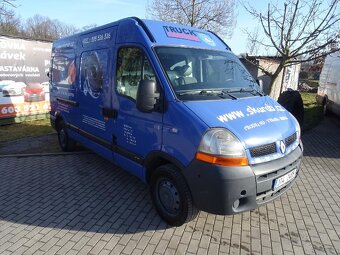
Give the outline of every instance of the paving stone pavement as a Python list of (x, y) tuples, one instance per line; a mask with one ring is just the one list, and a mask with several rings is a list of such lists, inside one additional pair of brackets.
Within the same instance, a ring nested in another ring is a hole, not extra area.
[(147, 186), (136, 178), (124, 171), (116, 168), (107, 161), (94, 154), (12, 157), (0, 157), (0, 254), (179, 254), (340, 254), (340, 126), (331, 119), (326, 119), (317, 127), (304, 135), (305, 155), (298, 179), (294, 187), (279, 199), (255, 210), (234, 216), (219, 216), (201, 212), (196, 220), (180, 227), (170, 227), (161, 220), (152, 206)]

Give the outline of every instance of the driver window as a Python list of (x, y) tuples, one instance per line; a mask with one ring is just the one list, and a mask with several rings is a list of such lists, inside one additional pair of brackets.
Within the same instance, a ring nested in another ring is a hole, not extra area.
[(117, 79), (117, 90), (118, 94), (123, 95), (136, 100), (136, 97), (139, 84), (142, 80), (156, 80), (154, 72), (149, 61), (142, 50), (137, 48), (123, 48), (119, 50), (117, 64), (117, 71), (116, 75)]

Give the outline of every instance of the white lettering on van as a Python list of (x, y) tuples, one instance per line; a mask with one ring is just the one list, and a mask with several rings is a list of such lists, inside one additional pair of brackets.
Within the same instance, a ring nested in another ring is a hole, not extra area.
[(97, 42), (111, 39), (111, 33), (105, 32), (107, 33), (103, 33), (95, 35), (89, 37), (83, 38), (82, 43), (84, 45)]
[(218, 120), (224, 123), (224, 122), (228, 122), (230, 120), (234, 120), (238, 118), (242, 118), (245, 117), (244, 113), (241, 111), (235, 111), (221, 115), (217, 117)]
[[(263, 106), (259, 107), (247, 106), (245, 110), (241, 110), (233, 111), (217, 116), (217, 119), (222, 123), (242, 118), (247, 117), (253, 116), (259, 114), (275, 112), (286, 112), (285, 108), (279, 105), (272, 106), (267, 104)], [(270, 123), (287, 120), (288, 118), (284, 116), (280, 117), (276, 117), (268, 118), (265, 122)], [(247, 130), (252, 129), (252, 128), (264, 125), (265, 124), (261, 123), (257, 126), (255, 122), (255, 125), (250, 125), (245, 129)]]
[(244, 130), (247, 131), (251, 130), (252, 129), (260, 127), (266, 124), (266, 122), (264, 121), (260, 121), (258, 122), (257, 122), (244, 126)]
[(247, 111), (249, 115), (253, 115), (259, 113), (272, 112), (277, 111), (274, 107), (267, 104), (266, 104), (262, 107), (254, 107), (248, 106), (246, 110)]

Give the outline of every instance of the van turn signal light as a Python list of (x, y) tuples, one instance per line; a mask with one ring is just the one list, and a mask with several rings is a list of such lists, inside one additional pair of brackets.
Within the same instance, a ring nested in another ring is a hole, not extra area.
[(233, 158), (229, 157), (227, 158), (219, 156), (206, 154), (201, 152), (197, 152), (196, 157), (198, 160), (212, 164), (227, 166), (246, 166), (250, 163), (248, 163), (248, 159), (245, 157), (237, 158)]

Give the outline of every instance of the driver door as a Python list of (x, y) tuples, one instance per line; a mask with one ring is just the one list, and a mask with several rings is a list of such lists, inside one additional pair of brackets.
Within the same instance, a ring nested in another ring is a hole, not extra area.
[[(139, 84), (144, 80), (152, 80), (157, 81), (156, 74), (147, 55), (143, 49), (139, 47), (123, 47), (118, 49), (116, 71), (116, 92), (118, 103), (118, 113), (114, 128), (115, 130), (117, 150), (118, 154), (116, 160), (119, 165), (127, 165), (126, 159), (132, 160), (135, 163), (140, 164), (147, 154), (153, 150), (160, 150), (162, 142), (162, 113), (155, 111), (146, 113), (138, 110), (136, 106), (136, 99)], [(130, 166), (134, 175), (143, 176), (142, 168)]]

